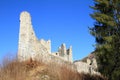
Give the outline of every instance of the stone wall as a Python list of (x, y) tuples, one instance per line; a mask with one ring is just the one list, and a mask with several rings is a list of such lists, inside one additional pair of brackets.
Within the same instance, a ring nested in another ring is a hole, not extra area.
[[(21, 60), (26, 60), (30, 58), (33, 58), (34, 60), (34, 56), (36, 56), (38, 54), (43, 54), (41, 55), (50, 54), (51, 52), (51, 42), (50, 40), (46, 41), (42, 39), (40, 40), (38, 40), (35, 34), (32, 26), (31, 17), (29, 13), (25, 11), (21, 13), (20, 18), (20, 26), (19, 39), (18, 54), (18, 59)], [(58, 56), (64, 59), (64, 60), (72, 62), (72, 47), (69, 48), (71, 49), (66, 50), (66, 48), (65, 44), (62, 44), (60, 48), (57, 53), (58, 53), (57, 57)], [(55, 55), (57, 54), (52, 54)]]
[(38, 40), (36, 36), (32, 27), (31, 17), (29, 13), (27, 12), (22, 12), (20, 16), (20, 26), (19, 39), (18, 54), (18, 59), (22, 61), (22, 60), (26, 60), (30, 58), (34, 58), (33, 57), (37, 55), (35, 54), (46, 54), (50, 53), (51, 50), (50, 45), (51, 45), (50, 40), (48, 41), (42, 40)]
[(67, 61), (72, 62), (73, 62), (72, 55), (72, 47), (71, 45), (69, 49), (66, 49), (66, 45), (64, 44), (63, 44), (58, 48), (58, 52), (51, 53), (54, 55), (62, 58)]
[(100, 73), (96, 71), (96, 70), (93, 66), (81, 61), (77, 61), (79, 62), (74, 62), (74, 66), (75, 65), (78, 72), (81, 73), (81, 72), (94, 74), (100, 75)]

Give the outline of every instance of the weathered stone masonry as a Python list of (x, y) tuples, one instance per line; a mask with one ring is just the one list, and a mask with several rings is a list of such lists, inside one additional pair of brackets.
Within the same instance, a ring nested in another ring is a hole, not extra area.
[(46, 41), (42, 39), (40, 40), (38, 40), (36, 36), (32, 26), (31, 17), (29, 13), (25, 11), (26, 12), (22, 12), (20, 16), (20, 27), (19, 38), (19, 42), (18, 55), (18, 59), (21, 60), (26, 60), (30, 58), (35, 59), (35, 56), (38, 54), (43, 54), (41, 55), (49, 54), (60, 57), (60, 58), (65, 60), (68, 61), (72, 62), (72, 47), (69, 48), (71, 49), (66, 49), (66, 48), (65, 44), (62, 44), (60, 48), (59, 46), (59, 49), (57, 53), (56, 51), (54, 55), (51, 51), (51, 42), (50, 40)]
[(46, 41), (42, 39), (40, 40), (38, 40), (38, 38), (36, 36), (32, 26), (31, 17), (29, 13), (25, 11), (20, 14), (20, 30), (19, 35), (18, 52), (18, 59), (19, 61), (23, 61), (27, 60), (31, 58), (34, 60), (34, 59), (39, 61), (40, 60), (44, 61), (45, 63), (50, 62), (55, 62), (59, 64), (63, 64), (66, 65), (64, 64), (70, 65), (73, 69), (78, 71), (79, 72), (91, 73), (96, 74), (98, 73), (94, 70), (97, 68), (97, 67), (95, 58), (94, 60), (91, 67), (90, 63), (91, 65), (91, 59), (89, 59), (88, 58), (87, 63), (81, 61), (72, 63), (73, 62), (72, 55), (72, 47), (71, 45), (69, 49), (66, 49), (66, 45), (64, 44), (63, 44), (59, 47), (57, 52), (52, 53), (51, 50), (51, 42), (50, 40)]

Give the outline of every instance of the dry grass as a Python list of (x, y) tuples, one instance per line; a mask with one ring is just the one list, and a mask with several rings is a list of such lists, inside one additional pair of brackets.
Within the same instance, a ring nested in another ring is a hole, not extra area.
[(1, 67), (0, 65), (0, 80), (108, 80), (106, 79), (102, 76), (93, 75), (81, 73), (81, 74), (77, 72), (72, 70), (67, 66), (63, 65), (61, 66), (57, 64), (53, 63), (44, 64), (44, 62), (40, 61), (42, 62), (33, 61), (31, 58), (30, 60), (23, 62), (19, 62), (16, 60), (11, 61), (9, 60), (5, 60), (2, 65)]
[(4, 63), (5, 64), (0, 67), (1, 70), (0, 71), (0, 80), (24, 80), (26, 77), (27, 76), (26, 73), (24, 64), (19, 63), (21, 62), (15, 61), (11, 62), (7, 61), (7, 63), (5, 60), (6, 64)]
[(50, 71), (49, 69), (50, 73), (51, 74), (57, 77), (54, 78), (56, 79), (50, 79), (53, 80), (106, 80), (108, 79), (104, 77), (99, 75), (94, 75), (82, 73), (79, 73), (76, 71), (71, 70), (68, 66), (63, 65), (61, 66), (57, 66), (59, 65), (55, 66), (51, 65), (51, 67), (49, 67)]
[[(43, 64), (39, 62), (38, 64), (36, 61), (32, 61), (31, 59), (27, 61), (23, 62), (20, 62), (14, 59), (15, 60), (5, 59), (1, 65), (0, 68), (0, 80), (28, 80), (28, 79), (29, 77), (28, 72), (32, 70), (38, 66), (44, 65)], [(34, 79), (29, 79), (29, 80), (33, 80)]]

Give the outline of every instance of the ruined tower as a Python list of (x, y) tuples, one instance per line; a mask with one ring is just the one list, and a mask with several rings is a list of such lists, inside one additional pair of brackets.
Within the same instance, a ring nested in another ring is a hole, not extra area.
[(31, 17), (29, 13), (25, 11), (26, 12), (22, 12), (20, 15), (20, 28), (19, 37), (19, 41), (18, 45), (19, 43), (18, 50), (18, 59), (22, 59), (23, 60), (28, 58), (32, 55), (30, 55), (31, 51), (30, 52), (29, 46), (31, 46), (30, 43), (36, 40), (35, 34), (32, 27)]

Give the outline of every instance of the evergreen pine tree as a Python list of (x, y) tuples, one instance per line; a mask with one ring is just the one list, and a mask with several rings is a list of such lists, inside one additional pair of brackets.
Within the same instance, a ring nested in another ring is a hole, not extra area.
[(91, 15), (91, 16), (95, 21), (94, 27), (92, 28), (90, 28), (91, 34), (95, 37), (96, 41), (96, 48), (95, 52), (97, 57), (98, 66), (98, 70), (104, 75), (108, 77), (109, 80), (119, 80), (120, 74), (120, 0), (94, 0), (94, 6), (91, 6), (91, 7), (94, 11), (94, 13), (89, 15)]

